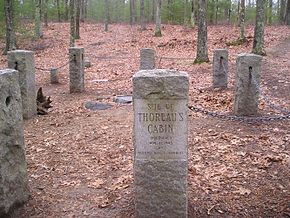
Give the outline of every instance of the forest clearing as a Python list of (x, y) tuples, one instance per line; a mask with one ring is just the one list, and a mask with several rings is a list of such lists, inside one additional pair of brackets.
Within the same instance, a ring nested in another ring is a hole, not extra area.
[[(53, 106), (45, 116), (37, 116), (24, 122), (27, 166), (31, 196), (28, 202), (15, 216), (24, 217), (134, 217), (133, 157), (134, 153), (132, 137), (133, 121), (133, 104), (116, 104), (113, 98), (118, 95), (132, 95), (132, 77), (139, 69), (140, 48), (153, 48), (157, 54), (156, 68), (184, 71), (189, 74), (189, 105), (197, 105), (212, 111), (230, 114), (233, 107), (234, 81), (237, 55), (241, 53), (250, 53), (252, 48), (254, 26), (246, 26), (246, 44), (227, 47), (226, 43), (239, 38), (239, 28), (227, 25), (208, 26), (209, 63), (193, 64), (196, 53), (197, 37), (197, 30), (178, 25), (162, 25), (162, 37), (154, 37), (154, 26), (148, 25), (146, 31), (140, 31), (139, 27), (122, 24), (111, 24), (108, 32), (104, 32), (101, 24), (81, 23), (81, 39), (76, 40), (76, 46), (85, 48), (85, 57), (90, 61), (92, 66), (85, 69), (85, 92), (78, 94), (69, 94), (69, 85), (68, 64), (59, 70), (60, 83), (56, 85), (50, 84), (49, 72), (41, 69), (48, 69), (58, 67), (68, 62), (69, 23), (50, 23), (44, 30), (43, 38), (23, 44), (19, 47), (35, 52), (36, 85), (43, 88), (44, 95), (51, 96)], [(289, 142), (290, 136), (289, 120), (255, 122), (249, 123), (220, 119), (189, 111), (188, 126), (188, 191), (189, 217), (290, 217), (290, 146)], [(261, 87), (268, 98), (281, 107), (289, 110), (290, 74), (290, 29), (286, 26), (268, 26), (265, 30), (265, 48), (267, 55), (262, 58)], [(229, 50), (229, 84), (227, 90), (212, 89), (212, 61), (213, 49), (223, 48)], [(84, 106), (89, 101), (110, 104), (112, 108), (105, 110), (90, 111)], [(259, 105), (259, 116), (277, 114), (262, 99)], [(7, 67), (7, 56), (0, 55), (1, 70)], [(5, 47), (2, 40), (0, 47)]]

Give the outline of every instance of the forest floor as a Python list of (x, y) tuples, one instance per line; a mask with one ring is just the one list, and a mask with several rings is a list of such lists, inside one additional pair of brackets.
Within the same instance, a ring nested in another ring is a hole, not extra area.
[[(127, 25), (111, 25), (109, 32), (104, 32), (101, 24), (81, 24), (81, 38), (76, 44), (85, 48), (85, 55), (93, 64), (85, 70), (85, 80), (86, 92), (79, 94), (69, 94), (68, 65), (60, 70), (60, 85), (50, 85), (49, 72), (36, 70), (37, 87), (43, 87), (44, 94), (52, 97), (53, 106), (48, 115), (35, 117), (25, 122), (26, 155), (31, 196), (29, 201), (19, 212), (17, 217), (98, 217), (102, 218), (121, 217), (134, 217), (133, 170), (133, 146), (132, 139), (133, 117), (133, 106), (113, 103), (114, 96), (132, 94), (132, 77), (139, 69), (139, 48), (149, 47), (155, 49), (158, 57), (157, 68), (175, 69), (188, 72), (190, 79), (189, 104), (228, 114), (232, 112), (233, 102), (235, 63), (237, 55), (244, 52), (250, 53), (253, 40), (253, 26), (248, 26), (246, 30), (248, 42), (240, 46), (226, 46), (226, 42), (237, 39), (239, 35), (239, 28), (227, 26), (209, 26), (208, 31), (209, 56), (212, 61), (213, 49), (224, 48), (229, 49), (229, 87), (225, 90), (216, 90), (211, 88), (212, 78), (212, 62), (198, 65), (192, 65), (196, 53), (197, 29), (191, 29), (180, 26), (164, 25), (162, 29), (163, 37), (153, 37), (154, 27), (149, 25), (147, 31), (141, 32), (137, 26), (131, 27)], [(189, 155), (188, 166), (189, 172), (188, 179), (189, 217), (290, 217), (290, 120), (271, 122), (256, 122), (252, 123), (223, 120), (189, 111), (189, 134), (188, 143)], [(262, 60), (261, 86), (268, 97), (279, 106), (290, 109), (290, 28), (285, 26), (266, 27), (265, 36), (265, 43), (267, 54)], [(51, 68), (60, 66), (68, 61), (69, 25), (65, 23), (50, 23), (48, 28), (44, 29), (44, 38), (20, 44), (21, 48), (34, 51), (37, 68)], [(106, 110), (90, 111), (83, 106), (89, 101), (112, 104), (112, 108)], [(261, 101), (259, 108), (260, 116), (278, 114)], [(6, 56), (0, 55), (0, 68), (7, 68)], [(173, 60), (159, 57), (191, 57), (193, 60)], [(1, 41), (0, 48), (5, 47)]]

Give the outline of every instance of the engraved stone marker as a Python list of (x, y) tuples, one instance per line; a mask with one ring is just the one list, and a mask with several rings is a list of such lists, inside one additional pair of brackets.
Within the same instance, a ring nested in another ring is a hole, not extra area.
[(245, 116), (256, 115), (258, 110), (258, 105), (259, 95), (258, 90), (254, 81), (259, 85), (261, 66), (262, 56), (257, 55), (253, 54), (240, 54), (237, 58), (236, 82), (235, 86), (234, 115)]
[(16, 51), (12, 51), (8, 52), (8, 68), (14, 69), (18, 71), (19, 73), (19, 83), (20, 85), (22, 102), (23, 116), (24, 119), (28, 119), (32, 117), (37, 114), (36, 94), (35, 79), (35, 70), (34, 53), (30, 51), (20, 50), (14, 50)]
[(228, 78), (228, 51), (225, 49), (216, 49), (215, 51), (214, 49), (213, 64), (213, 88), (227, 88)]
[(180, 72), (165, 70), (142, 70), (135, 74), (133, 78), (134, 127), (134, 157), (135, 199), (136, 217), (165, 217), (180, 218), (187, 217), (187, 116), (188, 80), (188, 75), (184, 72)]
[(69, 50), (70, 62), (69, 67), (70, 87), (70, 93), (80, 93), (84, 91), (84, 48), (72, 47)]
[(21, 95), (20, 91), (18, 71), (11, 69), (7, 69), (5, 70), (0, 70), (0, 148), (0, 217), (5, 217), (5, 215), (15, 207), (25, 203), (28, 199), (29, 194), (26, 167), (24, 144), (23, 119)]
[(153, 49), (149, 48), (144, 48), (140, 50), (140, 70), (150, 70), (155, 68), (155, 51)]
[(50, 71), (50, 78), (51, 84), (58, 84), (59, 83), (58, 76), (58, 69), (54, 68), (53, 67)]

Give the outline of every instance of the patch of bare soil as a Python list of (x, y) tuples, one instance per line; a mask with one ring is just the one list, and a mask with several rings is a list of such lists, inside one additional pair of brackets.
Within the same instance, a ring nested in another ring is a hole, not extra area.
[[(105, 32), (100, 24), (83, 24), (81, 30), (82, 38), (76, 43), (85, 48), (86, 57), (92, 62), (92, 67), (86, 69), (86, 92), (81, 94), (68, 94), (68, 66), (63, 67), (60, 71), (60, 85), (49, 85), (49, 72), (36, 70), (37, 86), (43, 86), (44, 94), (52, 97), (53, 107), (47, 116), (38, 116), (25, 122), (25, 140), (31, 199), (19, 212), (17, 217), (134, 217), (133, 168), (133, 152), (132, 137), (133, 109), (132, 105), (120, 105), (113, 102), (113, 95), (132, 94), (131, 76), (139, 69), (139, 48), (150, 47), (156, 49), (158, 57), (157, 67), (187, 71), (190, 76), (190, 89), (189, 104), (224, 113), (232, 112), (235, 65), (235, 60), (238, 53), (251, 52), (253, 27), (247, 27), (248, 41), (245, 45), (234, 47), (227, 47), (225, 43), (238, 38), (239, 29), (227, 26), (209, 26), (209, 55), (212, 60), (212, 51), (217, 48), (227, 48), (229, 52), (230, 80), (228, 89), (220, 91), (210, 89), (211, 83), (212, 63), (197, 65), (192, 64), (195, 56), (197, 31), (177, 26), (165, 25), (162, 30), (164, 36), (160, 38), (153, 37), (153, 26), (149, 26), (148, 31), (140, 32), (137, 26), (112, 25), (109, 32)], [(189, 112), (189, 137), (188, 141), (189, 153), (188, 168), (189, 217), (290, 217), (290, 143), (290, 121), (248, 123), (225, 120)], [(290, 53), (289, 28), (282, 26), (266, 28), (265, 41), (268, 56), (264, 57), (262, 67), (262, 88), (267, 96), (277, 105), (290, 109), (290, 63), (289, 59)], [(26, 49), (35, 49), (36, 67), (41, 68), (50, 68), (60, 66), (68, 61), (69, 24), (51, 24), (44, 32), (45, 38), (26, 46)], [(113, 104), (111, 109), (93, 112), (86, 109), (83, 105), (88, 101), (95, 101)], [(260, 109), (260, 116), (278, 113), (268, 107), (265, 102), (261, 100)], [(173, 60), (159, 57), (192, 57), (190, 61), (178, 59)], [(6, 57), (0, 56), (0, 66), (6, 66)]]

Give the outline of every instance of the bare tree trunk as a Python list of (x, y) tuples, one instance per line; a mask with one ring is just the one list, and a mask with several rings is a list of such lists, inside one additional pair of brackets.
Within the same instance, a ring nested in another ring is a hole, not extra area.
[(196, 63), (209, 62), (208, 54), (207, 39), (207, 21), (206, 16), (207, 0), (199, 0), (199, 9), (198, 13), (199, 17), (198, 24), (198, 39), (197, 50), (197, 54), (196, 58), (194, 62)]
[(136, 9), (135, 0), (130, 0), (130, 24), (132, 25), (136, 23)]
[(196, 7), (195, 0), (192, 0), (191, 3), (191, 19), (190, 20), (192, 28), (196, 27), (195, 26), (195, 9)]
[(155, 31), (155, 35), (156, 37), (160, 37), (162, 36), (161, 29), (161, 12), (160, 14), (161, 6), (161, 0), (155, 0), (156, 4), (156, 20)]
[(61, 22), (61, 17), (60, 4), (59, 0), (56, 0), (57, 6), (58, 20), (58, 22)]
[(145, 11), (144, 0), (140, 0), (140, 17), (141, 31), (147, 30), (146, 29), (145, 18)]
[(70, 0), (70, 47), (74, 47), (75, 43), (75, 0)]
[(240, 12), (239, 16), (240, 24), (240, 40), (243, 41), (245, 40), (245, 0), (241, 0), (240, 5)]
[(280, 13), (279, 15), (280, 19), (279, 19), (281, 24), (285, 24), (286, 7), (286, 0), (281, 0), (280, 7)]
[(103, 30), (108, 31), (109, 19), (110, 19), (109, 16), (109, 0), (105, 0), (105, 29)]
[(81, 0), (75, 0), (76, 2), (76, 10), (75, 15), (76, 13), (75, 20), (75, 28), (76, 26), (75, 35), (75, 39), (80, 39), (80, 20), (81, 4)]
[(35, 3), (35, 29), (34, 27), (35, 32), (35, 36), (38, 40), (38, 38), (42, 38), (43, 36), (42, 28), (41, 17), (41, 0), (36, 0)]
[(156, 0), (152, 0), (152, 21), (153, 23), (156, 19), (155, 20), (156, 10)]
[(3, 53), (4, 54), (6, 55), (8, 51), (15, 50), (16, 48), (16, 36), (14, 31), (13, 18), (13, 0), (5, 0), (5, 8), (6, 26), (6, 46)]
[(216, 5), (215, 10), (215, 23), (217, 26), (218, 20), (218, 13), (219, 9), (218, 4), (218, 0), (216, 0), (216, 4), (215, 7)]
[(65, 20), (68, 21), (69, 19), (69, 1), (67, 0), (65, 0)]
[(186, 26), (188, 23), (188, 12), (187, 14), (188, 8), (188, 0), (184, 0), (184, 25)]
[(264, 34), (265, 16), (265, 1), (263, 0), (257, 0), (256, 3), (256, 22), (254, 36), (253, 48), (252, 53), (260, 55), (266, 55), (265, 51), (264, 50)]
[(48, 0), (43, 0), (43, 14), (44, 26), (47, 27), (48, 27)]
[(272, 16), (273, 12), (272, 9), (273, 11), (273, 0), (269, 0), (269, 4), (268, 7), (269, 5), (268, 10), (268, 24), (270, 24), (271, 26), (272, 22), (272, 18), (273, 14)]
[(288, 25), (290, 25), (290, 0), (288, 0), (287, 3), (286, 13), (285, 18), (287, 26)]

